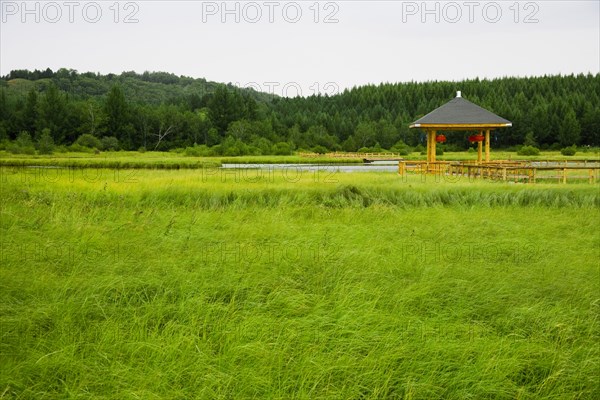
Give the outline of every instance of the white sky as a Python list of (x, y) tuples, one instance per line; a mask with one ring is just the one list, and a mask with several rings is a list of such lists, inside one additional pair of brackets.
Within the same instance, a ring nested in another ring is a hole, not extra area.
[[(47, 1), (29, 2), (0, 0), (0, 74), (5, 75), (12, 69), (72, 68), (82, 72), (163, 71), (221, 82), (231, 82), (282, 95), (296, 95), (298, 86), (303, 96), (318, 90), (332, 94), (342, 89), (369, 83), (490, 78), (506, 76), (534, 76), (546, 74), (600, 72), (600, 1), (439, 1), (435, 2), (409, 1), (235, 1), (225, 3), (221, 1)], [(124, 23), (129, 14), (130, 23)]]

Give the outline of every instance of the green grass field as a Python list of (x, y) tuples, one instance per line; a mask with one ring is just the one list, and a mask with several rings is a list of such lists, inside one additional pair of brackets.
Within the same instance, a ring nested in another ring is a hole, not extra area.
[(229, 399), (269, 398), (274, 399), (468, 399), (600, 399), (600, 231), (600, 194), (598, 184), (533, 185), (441, 180), (417, 176), (402, 178), (392, 173), (303, 173), (291, 178), (277, 170), (270, 173), (210, 170), (47, 170), (4, 166), (0, 170), (1, 231), (0, 306), (0, 398)]

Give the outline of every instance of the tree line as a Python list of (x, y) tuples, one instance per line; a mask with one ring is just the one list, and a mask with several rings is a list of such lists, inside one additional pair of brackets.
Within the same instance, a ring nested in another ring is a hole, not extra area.
[[(409, 124), (453, 98), (457, 90), (461, 90), (465, 98), (513, 122), (513, 127), (493, 132), (492, 141), (493, 148), (509, 148), (525, 144), (542, 148), (560, 148), (568, 146), (600, 146), (600, 74), (553, 76), (483, 80), (476, 79), (457, 82), (389, 83), (351, 88), (337, 95), (284, 98), (224, 84), (159, 72), (125, 72), (120, 75), (80, 74), (73, 70), (62, 69), (55, 72), (48, 69), (44, 71), (15, 70), (0, 79), (0, 141), (28, 140), (66, 146), (83, 143), (104, 149), (146, 150), (165, 150), (187, 148), (199, 155), (288, 154), (294, 150), (335, 151), (375, 150), (422, 146), (426, 140), (422, 131), (408, 128)], [(468, 149), (467, 132), (449, 132), (444, 147), (449, 150)]]

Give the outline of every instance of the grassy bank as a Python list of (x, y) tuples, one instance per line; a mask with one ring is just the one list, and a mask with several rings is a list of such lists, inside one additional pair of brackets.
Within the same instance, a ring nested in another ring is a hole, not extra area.
[[(102, 152), (98, 154), (88, 153), (58, 153), (51, 155), (18, 155), (0, 151), (0, 166), (48, 166), (82, 168), (154, 169), (199, 169), (212, 168), (227, 163), (262, 164), (328, 164), (337, 163), (350, 164), (363, 162), (362, 158), (334, 158), (322, 156), (316, 157), (301, 157), (297, 155), (285, 156), (253, 156), (231, 157), (197, 157), (187, 156), (183, 153), (167, 152)], [(600, 159), (600, 154), (592, 152), (586, 153), (581, 152), (574, 156), (569, 157), (563, 156), (558, 152), (544, 152), (539, 156), (520, 156), (513, 152), (498, 151), (491, 154), (492, 160), (567, 160)], [(477, 160), (477, 154), (466, 152), (452, 152), (436, 158), (440, 161)], [(410, 160), (425, 160), (426, 156), (416, 152), (402, 158)]]
[(211, 168), (226, 163), (277, 164), (303, 163), (308, 164), (331, 163), (363, 163), (362, 159), (333, 159), (324, 157), (306, 158), (295, 156), (256, 156), (234, 157), (194, 157), (172, 152), (148, 152), (144, 153), (134, 152), (102, 152), (98, 154), (86, 153), (70, 153), (47, 155), (16, 155), (0, 151), (0, 166), (49, 166), (83, 168), (155, 169), (196, 169)]
[(115, 170), (47, 171), (4, 167), (0, 178), (2, 266), (0, 270), (0, 320), (2, 336), (0, 351), (0, 394), (18, 398), (101, 397), (112, 398), (440, 398), (597, 398), (600, 358), (599, 235), (596, 222), (600, 216), (599, 187), (587, 185), (514, 185), (485, 182), (440, 182), (380, 173), (332, 174), (202, 170), (176, 171)]

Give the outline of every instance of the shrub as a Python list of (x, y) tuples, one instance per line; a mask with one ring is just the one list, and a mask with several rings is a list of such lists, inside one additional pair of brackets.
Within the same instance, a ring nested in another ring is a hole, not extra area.
[(576, 154), (577, 150), (576, 144), (571, 146), (567, 147), (561, 149), (560, 151), (562, 155), (567, 156), (573, 156)]
[[(270, 154), (272, 150), (273, 145), (271, 141), (265, 138), (261, 137), (256, 137), (251, 143), (251, 147), (253, 147), (259, 151), (260, 153), (258, 154), (266, 155)], [(256, 151), (257, 150), (251, 149), (250, 151), (251, 153)]]
[(536, 156), (540, 154), (540, 150), (537, 148), (533, 146), (522, 146), (517, 153), (520, 155), (529, 156)]
[(261, 149), (257, 147), (252, 145), (248, 145), (248, 154), (254, 156), (264, 155), (264, 154)]
[(6, 150), (11, 153), (16, 154), (21, 154), (34, 155), (35, 153), (35, 148), (33, 147), (21, 147), (16, 144), (17, 143), (13, 143), (8, 145)]
[(138, 152), (143, 153), (145, 153), (147, 151), (145, 147), (143, 146), (141, 146), (138, 150)]
[(436, 155), (439, 156), (443, 155), (444, 154), (444, 150), (440, 147), (437, 147), (436, 145)]
[(247, 155), (249, 152), (248, 146), (243, 142), (239, 139), (236, 139), (231, 136), (227, 136), (223, 142), (221, 143), (221, 147), (220, 151), (222, 155), (229, 156), (238, 156)]
[(473, 147), (469, 147), (467, 151), (469, 153), (475, 153), (476, 151)]
[(106, 151), (115, 151), (120, 149), (120, 145), (118, 139), (115, 137), (103, 137), (101, 140), (101, 148)]
[(212, 151), (208, 146), (204, 145), (200, 145), (194, 144), (195, 145), (191, 147), (187, 147), (184, 152), (185, 156), (202, 157), (207, 157), (213, 155)]
[(410, 154), (412, 149), (405, 143), (401, 140), (395, 144), (389, 149), (393, 152), (398, 153), (405, 156)]
[(292, 152), (289, 143), (285, 142), (279, 142), (272, 146), (272, 151), (274, 155), (290, 155)]
[(16, 144), (20, 147), (33, 147), (33, 142), (29, 133), (25, 131), (21, 131), (15, 140), (15, 144)]
[(39, 138), (38, 139), (37, 146), (39, 154), (52, 154), (55, 147), (53, 139), (51, 135), (50, 129), (44, 128)]
[[(95, 148), (99, 149), (102, 148), (102, 142), (96, 137), (90, 134), (82, 134), (74, 143), (81, 147), (85, 147), (90, 149)], [(76, 150), (74, 151), (78, 151), (80, 150)]]
[(89, 147), (83, 146), (79, 144), (77, 143), (78, 142), (74, 143), (70, 146), (68, 148), (70, 152), (74, 152), (91, 153), (93, 152), (93, 149)]
[[(323, 146), (319, 145), (312, 147), (312, 152), (319, 154), (326, 154), (328, 151), (328, 149)], [(364, 149), (359, 149), (359, 152), (368, 152), (368, 148), (362, 148)], [(362, 150), (365, 149), (367, 150)]]
[(426, 152), (426, 147), (421, 144), (418, 144), (418, 145), (414, 147), (414, 151), (417, 152), (422, 153)]
[(21, 131), (18, 135), (15, 141), (7, 146), (7, 151), (8, 151), (14, 154), (24, 154), (31, 155), (35, 154), (35, 148), (33, 142), (29, 133), (25, 131)]

